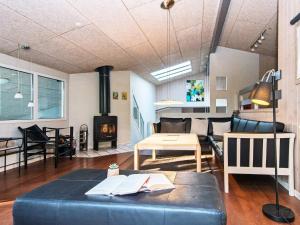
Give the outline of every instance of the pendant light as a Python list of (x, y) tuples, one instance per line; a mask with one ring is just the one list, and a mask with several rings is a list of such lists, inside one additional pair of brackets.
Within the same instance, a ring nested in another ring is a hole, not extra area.
[[(20, 90), (20, 73), (18, 69), (17, 73), (18, 79), (18, 88), (16, 94), (14, 96), (15, 99), (22, 99), (23, 97), (23, 96)], [(20, 44), (18, 44), (18, 60), (20, 60)]]
[[(171, 22), (170, 9), (174, 6), (175, 2), (174, 0), (165, 0), (161, 3), (160, 7), (165, 10), (167, 11), (167, 64), (166, 68), (170, 67), (171, 62), (170, 61), (171, 49), (170, 44), (171, 46), (171, 36), (170, 38), (171, 32)], [(168, 82), (167, 85), (167, 99), (164, 99), (154, 103), (154, 105), (159, 106), (169, 106), (180, 105), (184, 103), (182, 101), (178, 101), (170, 98), (170, 82)], [(166, 77), (169, 77), (166, 79), (171, 79), (172, 77), (170, 72), (168, 72)]]
[[(30, 101), (29, 101), (27, 106), (30, 108), (33, 108), (34, 107), (33, 94), (33, 76), (31, 76), (31, 85), (32, 83), (31, 88), (31, 96)], [(32, 71), (32, 57), (30, 53), (30, 65), (29, 70), (31, 74), (33, 74)], [(29, 50), (30, 50), (30, 46), (28, 45), (24, 45), (24, 48), (22, 49)]]

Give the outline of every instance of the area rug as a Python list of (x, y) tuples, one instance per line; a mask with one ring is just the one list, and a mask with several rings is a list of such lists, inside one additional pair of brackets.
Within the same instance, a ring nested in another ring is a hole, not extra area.
[[(152, 160), (152, 158), (148, 158), (141, 162), (140, 170), (159, 171), (196, 171), (196, 163), (194, 155), (187, 155), (185, 156), (165, 156), (156, 158), (156, 160)], [(202, 169), (202, 173), (208, 173), (212, 171), (216, 171), (220, 169), (217, 167), (212, 167), (209, 162), (209, 158), (203, 158), (201, 163)]]

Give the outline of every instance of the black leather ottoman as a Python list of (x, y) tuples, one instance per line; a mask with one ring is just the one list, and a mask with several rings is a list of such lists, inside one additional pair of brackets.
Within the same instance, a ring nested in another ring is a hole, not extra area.
[[(214, 176), (210, 174), (203, 174), (179, 172), (167, 172), (166, 175), (174, 182), (176, 189), (170, 191), (147, 193), (141, 193), (125, 196), (106, 196), (88, 197), (83, 194), (106, 177), (106, 171), (93, 169), (84, 169), (75, 171), (57, 180), (40, 187), (18, 198), (15, 202), (13, 209), (13, 213), (14, 225), (222, 225), (226, 224), (226, 214), (221, 194), (220, 194), (218, 185)], [(146, 171), (121, 171), (122, 174), (142, 173), (146, 173)]]

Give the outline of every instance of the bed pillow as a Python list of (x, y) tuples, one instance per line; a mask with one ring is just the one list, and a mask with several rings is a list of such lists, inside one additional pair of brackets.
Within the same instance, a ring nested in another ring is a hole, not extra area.
[(213, 135), (223, 136), (225, 132), (226, 133), (231, 132), (231, 121), (227, 121), (229, 122), (212, 122), (213, 128)]
[(208, 120), (206, 119), (198, 119), (192, 118), (191, 125), (191, 129), (190, 133), (194, 133), (198, 135), (207, 136), (208, 126)]

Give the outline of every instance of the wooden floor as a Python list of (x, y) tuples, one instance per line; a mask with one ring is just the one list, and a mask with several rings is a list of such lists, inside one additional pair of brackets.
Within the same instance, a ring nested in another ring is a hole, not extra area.
[[(31, 164), (26, 171), (23, 169), (20, 177), (16, 168), (5, 173), (0, 173), (0, 225), (12, 225), (12, 206), (16, 197), (39, 186), (55, 179), (73, 170), (81, 168), (107, 168), (110, 163), (115, 162), (119, 164), (121, 169), (133, 169), (133, 157), (132, 153), (114, 155), (97, 158), (76, 158), (71, 161), (67, 159), (63, 159), (56, 170), (54, 167), (52, 159), (48, 159), (46, 165), (41, 162)], [(222, 170), (218, 170), (212, 173), (218, 178), (221, 191), (224, 197), (228, 219), (227, 225), (267, 225), (279, 224), (270, 221), (263, 216), (261, 212), (261, 206), (265, 203), (274, 202), (273, 182), (272, 178), (265, 176), (251, 176), (247, 175), (239, 176), (230, 176), (230, 194), (223, 194), (223, 177)], [(280, 195), (281, 203), (293, 209), (296, 215), (296, 219), (292, 224), (300, 224), (300, 201), (293, 197), (289, 197), (286, 191), (281, 188)], [(213, 160), (209, 162), (215, 166), (216, 162)]]

